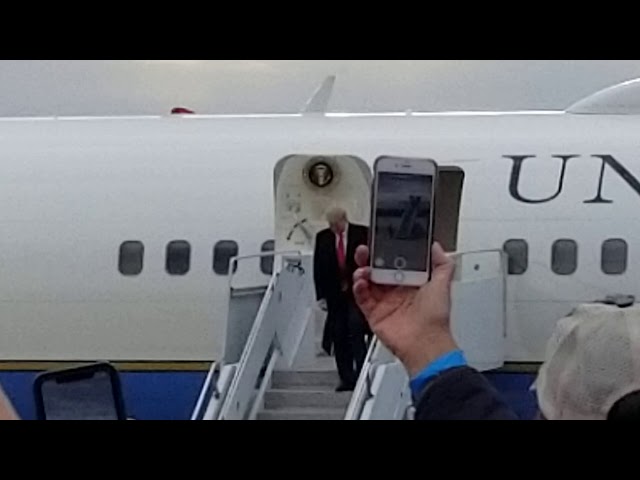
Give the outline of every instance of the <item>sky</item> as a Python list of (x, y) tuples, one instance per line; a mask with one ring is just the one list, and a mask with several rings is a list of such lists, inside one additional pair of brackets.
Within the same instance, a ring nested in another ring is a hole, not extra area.
[(109, 115), (166, 114), (175, 106), (184, 106), (203, 114), (226, 113), (279, 113), (299, 111), (325, 77), (334, 73), (337, 78), (329, 110), (344, 112), (390, 111), (511, 110), (564, 109), (576, 101), (611, 85), (640, 76), (640, 61), (634, 60), (119, 60), (1, 60), (0, 65), (0, 116), (79, 115)]

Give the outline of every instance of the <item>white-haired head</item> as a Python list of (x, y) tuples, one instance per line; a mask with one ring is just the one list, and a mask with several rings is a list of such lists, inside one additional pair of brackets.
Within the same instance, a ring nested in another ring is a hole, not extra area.
[(348, 221), (347, 211), (343, 208), (338, 206), (334, 206), (328, 210), (326, 214), (326, 218), (329, 224), (330, 229), (337, 233), (342, 233), (346, 228)]

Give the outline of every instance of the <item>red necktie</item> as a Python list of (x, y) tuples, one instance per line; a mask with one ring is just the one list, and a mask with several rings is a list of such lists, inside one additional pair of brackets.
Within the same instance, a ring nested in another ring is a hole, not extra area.
[(344, 244), (343, 233), (338, 234), (338, 247), (337, 251), (338, 263), (340, 269), (344, 271), (346, 264), (346, 260), (345, 249)]

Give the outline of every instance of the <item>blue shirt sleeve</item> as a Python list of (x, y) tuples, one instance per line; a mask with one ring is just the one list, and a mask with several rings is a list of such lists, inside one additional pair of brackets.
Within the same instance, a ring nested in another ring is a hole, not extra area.
[(414, 397), (418, 395), (429, 380), (444, 371), (453, 368), (467, 365), (467, 361), (462, 350), (455, 350), (444, 354), (437, 358), (426, 367), (410, 381), (410, 388)]

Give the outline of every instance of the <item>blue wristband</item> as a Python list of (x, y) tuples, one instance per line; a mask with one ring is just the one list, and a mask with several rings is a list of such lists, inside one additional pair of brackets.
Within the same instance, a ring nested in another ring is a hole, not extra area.
[(432, 362), (410, 381), (410, 387), (414, 396), (417, 396), (421, 391), (428, 380), (436, 376), (443, 371), (453, 368), (467, 365), (467, 362), (463, 352), (460, 350), (456, 350), (443, 354)]

